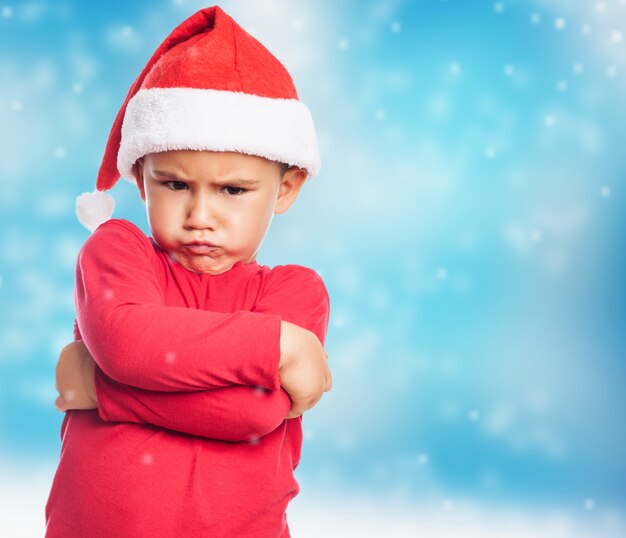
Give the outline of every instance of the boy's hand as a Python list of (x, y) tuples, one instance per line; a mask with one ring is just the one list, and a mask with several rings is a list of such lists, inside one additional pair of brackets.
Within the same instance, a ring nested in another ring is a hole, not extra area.
[(279, 375), (282, 387), (289, 395), (292, 401), (292, 409), (286, 418), (295, 418), (314, 406), (321, 398), (323, 394), (332, 388), (332, 377), (327, 364), (327, 355), (317, 337), (313, 332), (282, 320), (280, 342), (281, 356), (279, 366)]
[(66, 411), (72, 409), (94, 409), (98, 408), (94, 376), (95, 363), (83, 342), (79, 340), (66, 345), (60, 354), (56, 369), (56, 382), (55, 387), (60, 394), (55, 401), (55, 407), (60, 411)]

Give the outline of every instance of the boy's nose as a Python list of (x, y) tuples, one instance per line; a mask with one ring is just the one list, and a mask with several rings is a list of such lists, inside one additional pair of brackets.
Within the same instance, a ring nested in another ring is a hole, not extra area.
[(200, 229), (215, 228), (215, 209), (209, 195), (203, 194), (197, 194), (190, 198), (188, 205), (185, 226), (189, 228)]

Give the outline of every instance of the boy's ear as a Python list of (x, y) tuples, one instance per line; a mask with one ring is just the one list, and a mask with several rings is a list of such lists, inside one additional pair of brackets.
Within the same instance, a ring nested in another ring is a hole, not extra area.
[(292, 167), (287, 169), (282, 178), (277, 198), (277, 201), (274, 213), (279, 214), (284, 213), (292, 204), (296, 198), (301, 188), (308, 176), (307, 170), (295, 167)]
[(143, 158), (139, 158), (133, 166), (133, 173), (142, 199), (145, 203), (146, 198), (145, 195), (145, 188), (143, 172)]

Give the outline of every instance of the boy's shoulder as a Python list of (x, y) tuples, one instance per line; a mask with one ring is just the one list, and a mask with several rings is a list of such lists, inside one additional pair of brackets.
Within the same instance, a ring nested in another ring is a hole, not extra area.
[(275, 266), (268, 276), (264, 290), (253, 310), (258, 312), (275, 311), (276, 305), (279, 305), (282, 319), (311, 330), (323, 344), (328, 326), (331, 306), (328, 292), (320, 275), (313, 269), (299, 265), (292, 264)]
[(136, 224), (124, 219), (109, 219), (97, 227), (84, 244), (108, 242), (112, 246), (109, 242), (116, 242), (120, 241), (127, 245), (130, 242), (135, 242), (144, 246), (151, 246), (151, 241)]
[(141, 258), (146, 261), (155, 255), (155, 249), (151, 239), (144, 234), (141, 229), (131, 222), (123, 219), (110, 219), (98, 226), (86, 240), (79, 254), (79, 258), (87, 256), (100, 259), (104, 257), (128, 259), (130, 257)]
[(322, 278), (318, 272), (311, 268), (296, 264), (276, 265), (269, 270), (266, 278), (265, 287), (265, 291), (280, 289), (283, 294), (293, 294), (297, 296), (302, 296), (310, 294), (322, 295), (329, 302), (328, 292)]
[(116, 219), (112, 218), (99, 225), (93, 233), (93, 234), (106, 232), (107, 234), (112, 232), (116, 233), (127, 234), (134, 236), (140, 239), (150, 240), (148, 238), (137, 225), (125, 219)]
[(277, 265), (270, 269), (270, 274), (274, 279), (281, 280), (290, 280), (301, 279), (308, 280), (320, 283), (323, 285), (323, 280), (319, 273), (311, 268), (296, 264), (286, 264), (284, 265)]

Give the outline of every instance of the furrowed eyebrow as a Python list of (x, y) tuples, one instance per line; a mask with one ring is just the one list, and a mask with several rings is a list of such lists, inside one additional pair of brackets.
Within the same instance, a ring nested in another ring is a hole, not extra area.
[[(221, 185), (225, 185), (241, 187), (251, 187), (259, 184), (261, 182), (258, 180), (242, 178), (233, 178), (231, 179), (226, 179), (217, 181), (216, 183)], [(191, 180), (184, 178), (182, 178), (171, 172), (156, 170), (154, 170), (154, 174), (174, 180), (184, 182), (188, 182)]]
[(248, 187), (257, 185), (260, 182), (257, 180), (241, 178), (232, 178), (234, 179), (223, 180), (217, 183), (225, 185), (243, 187)]
[(157, 175), (169, 178), (174, 180), (185, 181), (187, 180), (178, 176), (174, 173), (165, 171), (155, 170), (153, 171), (154, 175)]

